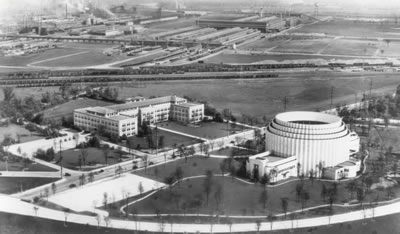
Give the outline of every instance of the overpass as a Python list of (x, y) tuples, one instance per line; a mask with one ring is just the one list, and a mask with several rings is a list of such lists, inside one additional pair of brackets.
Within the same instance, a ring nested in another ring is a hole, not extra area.
[(81, 43), (102, 44), (127, 44), (149, 46), (174, 46), (178, 47), (181, 46), (192, 47), (200, 45), (207, 47), (218, 47), (222, 45), (221, 43), (217, 42), (200, 42), (191, 40), (189, 41), (181, 40), (177, 41), (171, 40), (135, 40), (127, 39), (105, 38), (86, 38), (82, 37), (60, 36), (49, 36), (27, 35), (4, 35), (4, 37), (9, 38), (15, 39), (16, 38), (30, 40), (43, 40), (59, 42), (59, 41), (66, 42), (77, 42)]

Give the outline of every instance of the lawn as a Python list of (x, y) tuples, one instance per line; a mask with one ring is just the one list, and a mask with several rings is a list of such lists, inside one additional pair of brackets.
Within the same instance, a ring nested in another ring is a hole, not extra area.
[[(202, 138), (213, 139), (224, 137), (228, 135), (228, 127), (226, 123), (208, 122), (204, 122), (200, 123), (200, 126), (184, 125), (180, 123), (174, 122), (169, 122), (167, 123), (163, 123), (159, 125), (161, 127), (184, 133)], [(242, 131), (247, 128), (241, 126), (229, 124), (229, 130), (230, 134), (233, 134)]]
[(373, 93), (377, 94), (395, 91), (396, 87), (400, 82), (400, 77), (396, 74), (358, 74), (319, 72), (305, 73), (282, 74), (276, 79), (250, 80), (228, 80), (184, 81), (158, 82), (146, 83), (141, 87), (114, 86), (120, 88), (120, 98), (129, 97), (133, 95), (152, 96), (150, 95), (161, 96), (175, 94), (178, 96), (182, 96), (186, 95), (200, 101), (206, 101), (221, 111), (225, 108), (229, 108), (238, 118), (243, 114), (257, 116), (261, 123), (261, 117), (265, 115), (270, 119), (278, 113), (283, 111), (283, 100), (286, 95), (288, 101), (287, 110), (307, 110), (328, 109), (330, 105), (330, 89), (334, 86), (333, 101), (333, 106), (340, 104), (356, 102), (355, 100), (360, 101), (363, 93), (369, 91), (370, 79), (373, 83)]
[(292, 40), (282, 45), (277, 46), (276, 48), (272, 50), (273, 52), (292, 53), (307, 53), (314, 54), (318, 53), (324, 49), (333, 40), (329, 39), (316, 39), (312, 40)]
[(263, 62), (268, 63), (274, 63), (279, 62), (292, 63), (297, 61), (304, 63), (304, 60), (314, 60), (318, 59), (322, 60), (326, 60), (325, 63), (328, 63), (337, 59), (349, 60), (355, 58), (344, 58), (339, 55), (337, 56), (312, 55), (306, 55), (286, 54), (288, 55), (282, 54), (238, 54), (222, 53), (215, 56), (210, 57), (205, 60), (205, 62), (210, 63), (222, 63), (243, 64)]
[(77, 53), (84, 51), (85, 50), (79, 49), (69, 48), (65, 48), (59, 47), (61, 48), (49, 49), (42, 51), (44, 52), (40, 52), (33, 54), (28, 55), (16, 56), (0, 57), (0, 65), (7, 66), (25, 66), (29, 64), (34, 62), (39, 61), (50, 59), (58, 57), (72, 54)]
[[(103, 151), (101, 149), (89, 147), (85, 149), (87, 151), (86, 166), (82, 166), (82, 170), (90, 170), (101, 167), (105, 165), (105, 159)], [(62, 162), (64, 167), (71, 169), (79, 169), (79, 158), (81, 154), (82, 149), (72, 149), (63, 151), (62, 152), (63, 161)], [(107, 164), (110, 165), (120, 162), (120, 153), (116, 150), (110, 150), (108, 154), (107, 160)], [(122, 156), (122, 160), (129, 158), (129, 159), (132, 157), (123, 152)], [(59, 157), (59, 152), (55, 156), (55, 160), (58, 161)]]
[(73, 111), (76, 109), (89, 107), (98, 106), (107, 106), (115, 104), (110, 102), (105, 101), (92, 99), (88, 98), (77, 98), (79, 99), (72, 100), (57, 106), (51, 108), (46, 110), (43, 112), (45, 120), (46, 119), (60, 119), (63, 117), (73, 117)]
[(333, 21), (331, 22), (321, 22), (311, 25), (307, 25), (293, 31), (293, 33), (325, 33), (329, 35), (347, 36), (362, 37), (362, 38), (369, 37), (375, 37), (386, 38), (384, 37), (395, 38), (400, 37), (400, 31), (397, 25), (380, 24), (360, 23), (354, 23), (350, 21)]
[[(58, 170), (42, 165), (42, 164), (30, 161), (29, 163), (24, 164), (23, 159), (19, 157), (15, 156), (14, 160), (12, 156), (10, 156), (10, 158), (8, 162), (8, 170), (11, 171), (45, 171), (49, 172), (56, 171)], [(0, 171), (6, 171), (7, 167), (6, 166), (6, 162), (2, 160), (0, 162)]]
[(24, 191), (33, 188), (46, 184), (51, 183), (59, 179), (45, 178), (26, 178), (6, 177), (0, 177), (0, 193), (9, 194), (11, 194), (16, 193), (21, 191), (21, 189)]
[(35, 134), (37, 133), (32, 133), (25, 128), (24, 127), (24, 126), (13, 124), (9, 124), (9, 126), (7, 127), (0, 127), (0, 142), (2, 142), (4, 138), (4, 137), (8, 135), (12, 137), (13, 139), (18, 140), (18, 136), (20, 140), (22, 142), (26, 142), (35, 140), (39, 139), (43, 139), (45, 137)]
[[(222, 212), (226, 215), (253, 215), (278, 214), (282, 213), (281, 204), (281, 198), (286, 197), (289, 202), (288, 211), (301, 210), (301, 203), (296, 196), (296, 186), (300, 181), (291, 182), (277, 187), (267, 189), (268, 199), (265, 211), (259, 198), (263, 190), (262, 186), (258, 184), (254, 185), (245, 183), (228, 177), (214, 177), (210, 194), (208, 205), (207, 204), (206, 194), (203, 189), (204, 178), (196, 178), (184, 181), (170, 189), (162, 190), (148, 198), (135, 204), (129, 208), (135, 207), (141, 213), (154, 213), (157, 209), (162, 213), (182, 213), (184, 208), (187, 208), (186, 212), (194, 214), (198, 212), (202, 214), (207, 214), (216, 210), (217, 205), (215, 197), (215, 193), (221, 185), (223, 197), (220, 206)], [(306, 207), (311, 207), (326, 204), (320, 196), (322, 185), (323, 183), (329, 188), (333, 183), (315, 180), (313, 185), (311, 181), (306, 180), (304, 183), (304, 189), (309, 192), (310, 198), (306, 204)], [(338, 184), (338, 197), (335, 203), (344, 203), (350, 200), (350, 194), (345, 188), (346, 183), (342, 182)], [(372, 201), (377, 197), (378, 191), (373, 191), (366, 195), (365, 203)], [(382, 191), (381, 198), (385, 196)], [(199, 202), (202, 205), (198, 206)]]
[[(164, 144), (163, 148), (172, 148), (175, 143), (178, 146), (182, 145), (182, 144), (186, 146), (201, 142), (199, 140), (185, 136), (165, 131), (159, 129), (157, 135), (154, 129), (153, 131), (152, 138), (153, 138), (153, 142), (155, 145), (157, 141), (156, 136), (160, 137), (164, 135)], [(134, 147), (135, 149), (139, 144), (141, 149), (149, 149), (147, 138), (143, 137), (132, 136), (128, 138)]]
[(55, 59), (53, 60), (35, 64), (36, 66), (51, 67), (77, 67), (90, 66), (103, 64), (108, 63), (115, 61), (116, 61), (120, 58), (117, 56), (108, 56), (98, 51), (89, 51), (87, 52), (67, 57)]
[(381, 43), (376, 41), (371, 41), (351, 40), (333, 40), (329, 45), (322, 53), (325, 54), (341, 55), (360, 56), (373, 56), (375, 55), (379, 56), (383, 56), (386, 55), (381, 53), (381, 48), (382, 50), (386, 49), (386, 45), (384, 48)]
[(166, 164), (161, 165), (149, 168), (145, 171), (146, 170), (141, 170), (135, 173), (141, 176), (146, 177), (163, 182), (165, 178), (171, 176), (175, 172), (176, 168), (181, 167), (183, 171), (183, 177), (188, 177), (201, 175), (205, 175), (207, 170), (211, 170), (215, 174), (221, 174), (221, 171), (219, 165), (223, 160), (219, 158), (211, 158), (196, 156), (187, 158), (187, 162), (185, 162), (185, 159), (181, 159), (170, 162)]

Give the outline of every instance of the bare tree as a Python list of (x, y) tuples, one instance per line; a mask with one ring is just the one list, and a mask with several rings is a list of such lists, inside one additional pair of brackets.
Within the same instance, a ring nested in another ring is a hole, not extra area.
[(53, 182), (51, 186), (53, 195), (56, 193), (56, 189), (57, 189), (55, 182), (54, 184)]
[(263, 189), (261, 193), (259, 199), (259, 201), (263, 206), (264, 211), (266, 208), (266, 206), (268, 198), (268, 194), (266, 189)]
[(206, 173), (206, 177), (204, 181), (203, 182), (203, 191), (205, 192), (206, 196), (206, 203), (208, 207), (209, 195), (210, 195), (213, 183), (213, 172), (211, 170), (207, 170)]
[(219, 183), (216, 188), (216, 190), (214, 194), (215, 201), (216, 203), (216, 210), (219, 210), (220, 208), (220, 204), (222, 203), (224, 194), (223, 193), (223, 189), (221, 185)]
[(110, 150), (108, 145), (106, 143), (102, 148), (103, 155), (105, 160), (105, 164), (108, 165), (108, 157)]
[(140, 194), (141, 196), (144, 191), (144, 188), (142, 182), (139, 182), (138, 189), (138, 190)]

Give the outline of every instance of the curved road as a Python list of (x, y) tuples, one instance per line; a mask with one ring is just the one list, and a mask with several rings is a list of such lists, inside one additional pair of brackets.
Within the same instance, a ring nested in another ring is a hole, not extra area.
[[(67, 219), (67, 222), (71, 222), (79, 224), (88, 224), (94, 226), (110, 227), (120, 229), (136, 230), (158, 232), (162, 230), (161, 226), (158, 222), (130, 221), (126, 220), (110, 219), (107, 223), (103, 217), (98, 218), (91, 216), (67, 213), (42, 207), (38, 207), (33, 204), (21, 201), (19, 199), (4, 195), (0, 195), (0, 211), (3, 212), (29, 216), (60, 221)], [(272, 230), (276, 230), (311, 227), (360, 220), (368, 218), (378, 217), (396, 213), (400, 213), (400, 201), (392, 204), (380, 206), (373, 209), (368, 209), (329, 216), (303, 219), (273, 222), (272, 226)], [(164, 232), (196, 232), (207, 233), (211, 232), (216, 233), (225, 233), (230, 232), (230, 225), (222, 224), (171, 224), (169, 223), (164, 225)], [(233, 224), (231, 227), (232, 232), (242, 232), (257, 231), (257, 226), (254, 222), (248, 223)], [(271, 222), (262, 222), (259, 230), (264, 231), (271, 230)]]

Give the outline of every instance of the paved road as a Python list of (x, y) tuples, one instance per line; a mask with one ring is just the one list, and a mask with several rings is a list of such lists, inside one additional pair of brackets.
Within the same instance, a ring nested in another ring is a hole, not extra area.
[[(35, 205), (30, 203), (24, 202), (16, 198), (4, 195), (0, 195), (0, 211), (8, 213), (44, 218), (53, 220), (64, 221), (67, 214), (67, 222), (71, 222), (79, 224), (87, 224), (95, 226), (99, 225), (104, 227), (108, 225), (109, 227), (121, 229), (135, 230), (137, 226), (137, 230), (156, 232), (161, 230), (161, 225), (156, 222), (137, 222), (124, 220), (111, 219), (107, 224), (102, 216), (99, 223), (95, 217), (84, 215), (72, 214), (41, 207), (35, 210)], [(380, 206), (373, 209), (368, 209), (341, 214), (314, 218), (299, 219), (284, 221), (277, 221), (273, 223), (272, 230), (276, 230), (311, 227), (360, 220), (368, 218), (384, 216), (391, 214), (400, 213), (400, 201), (392, 204)], [(194, 232), (198, 231), (202, 233), (226, 233), (230, 231), (229, 225), (223, 224), (216, 224), (212, 225), (208, 224), (166, 224), (163, 230), (166, 232)], [(232, 224), (232, 232), (241, 232), (258, 231), (255, 222)], [(264, 231), (271, 230), (271, 222), (261, 222), (260, 231)]]
[(2, 171), (0, 173), (2, 177), (26, 177), (45, 178), (61, 178), (61, 176), (60, 172), (51, 172), (33, 171)]

